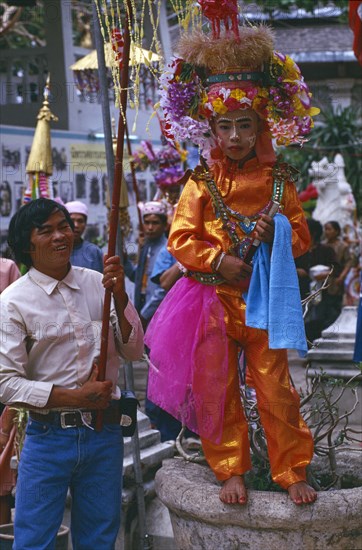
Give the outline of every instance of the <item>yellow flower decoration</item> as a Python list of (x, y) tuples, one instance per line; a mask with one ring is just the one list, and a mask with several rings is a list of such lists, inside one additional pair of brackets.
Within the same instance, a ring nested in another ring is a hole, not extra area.
[(320, 109), (316, 107), (311, 107), (308, 111), (308, 115), (312, 117), (318, 115), (320, 113)]
[(222, 98), (218, 98), (211, 102), (214, 110), (217, 114), (225, 114), (228, 110), (221, 99)]
[(269, 93), (267, 89), (265, 88), (259, 88), (258, 93), (258, 97), (267, 98), (269, 97)]
[(245, 97), (246, 97), (246, 93), (243, 90), (239, 89), (233, 89), (230, 94), (230, 98), (231, 97), (239, 101)]
[(298, 71), (297, 71), (295, 62), (287, 55), (284, 57), (286, 57), (284, 65), (287, 70), (292, 73), (298, 74)]

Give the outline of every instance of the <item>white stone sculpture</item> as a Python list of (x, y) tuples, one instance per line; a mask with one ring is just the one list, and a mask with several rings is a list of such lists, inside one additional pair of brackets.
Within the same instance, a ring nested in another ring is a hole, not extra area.
[(337, 154), (332, 163), (325, 157), (319, 162), (313, 161), (308, 172), (312, 179), (312, 181), (318, 191), (318, 197), (315, 210), (313, 212), (312, 217), (317, 220), (323, 225), (329, 221), (337, 221), (340, 225), (343, 231), (346, 225), (351, 225), (353, 222), (356, 205), (351, 186), (346, 180), (344, 168), (345, 166), (344, 160), (341, 154)]

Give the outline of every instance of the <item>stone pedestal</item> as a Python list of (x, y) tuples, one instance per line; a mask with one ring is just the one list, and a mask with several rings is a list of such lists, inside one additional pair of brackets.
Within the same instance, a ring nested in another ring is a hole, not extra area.
[[(308, 358), (311, 364), (308, 374), (310, 378), (320, 375), (322, 368), (326, 381), (330, 378), (339, 379), (347, 382), (350, 378), (358, 373), (353, 360), (353, 356), (356, 334), (357, 312), (357, 306), (347, 306), (342, 309), (341, 314), (334, 323), (322, 332), (322, 337), (313, 342), (313, 349), (309, 350), (308, 354)], [(351, 423), (361, 426), (362, 410), (362, 374), (356, 379), (359, 402), (357, 409), (350, 418)], [(354, 397), (351, 390), (346, 390), (338, 406), (341, 414), (350, 409), (354, 402)]]
[(323, 492), (318, 494), (318, 499), (313, 505), (297, 506), (289, 498), (287, 493), (254, 491), (250, 490), (247, 506), (225, 505), (219, 499), (219, 487), (209, 467), (185, 462), (181, 459), (165, 460), (162, 467), (156, 474), (156, 491), (160, 499), (169, 508), (175, 539), (173, 548), (181, 550), (257, 550), (261, 549), (278, 550), (288, 548), (308, 550), (343, 550), (362, 547), (361, 517), (362, 511), (362, 488)]

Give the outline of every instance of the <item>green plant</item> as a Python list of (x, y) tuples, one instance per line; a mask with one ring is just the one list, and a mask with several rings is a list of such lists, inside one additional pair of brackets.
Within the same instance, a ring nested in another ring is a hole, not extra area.
[[(309, 483), (319, 490), (327, 490), (332, 487), (337, 488), (344, 486), (343, 473), (338, 470), (337, 452), (344, 450), (362, 451), (361, 449), (353, 446), (359, 442), (356, 431), (349, 425), (349, 419), (356, 409), (358, 402), (356, 382), (362, 371), (357, 368), (354, 376), (346, 382), (339, 379), (327, 377), (323, 371), (309, 382), (307, 377), (307, 389), (301, 395), (301, 412), (303, 417), (313, 434), (315, 456), (328, 458), (329, 470), (322, 474), (315, 475), (311, 466), (308, 471)], [(255, 398), (248, 388), (241, 387), (241, 394), (245, 412), (249, 424), (249, 436), (253, 457), (253, 470), (246, 476), (249, 486), (261, 490), (277, 490), (269, 473), (269, 464), (265, 434), (262, 428)], [(340, 405), (341, 400), (346, 390), (351, 390), (355, 400), (348, 411), (342, 411)]]

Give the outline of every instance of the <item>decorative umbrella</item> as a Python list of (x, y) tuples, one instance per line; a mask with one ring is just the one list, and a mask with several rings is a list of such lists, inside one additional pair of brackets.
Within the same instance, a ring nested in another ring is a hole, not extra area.
[[(132, 66), (135, 64), (143, 64), (148, 65), (152, 63), (160, 61), (160, 57), (155, 53), (137, 46), (131, 41), (130, 50), (130, 54), (129, 65)], [(70, 67), (71, 70), (75, 71), (94, 70), (98, 70), (98, 59), (96, 50), (94, 50), (73, 64)], [(113, 49), (111, 43), (104, 44), (105, 63), (108, 68), (112, 68), (113, 65), (118, 64), (117, 54)]]
[[(70, 68), (74, 73), (77, 87), (80, 91), (88, 93), (98, 93), (100, 86), (97, 72), (98, 68), (98, 62), (97, 51), (94, 50), (71, 65)], [(145, 69), (151, 68), (153, 64), (157, 64), (161, 58), (155, 53), (140, 47), (131, 42), (130, 49), (129, 65), (130, 67), (143, 65)], [(114, 44), (108, 43), (104, 43), (104, 55), (106, 67), (112, 71), (120, 65), (120, 58), (123, 53), (123, 41), (117, 39), (121, 44), (121, 51), (115, 51)], [(112, 78), (109, 78), (109, 87), (112, 87)]]

